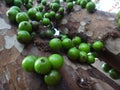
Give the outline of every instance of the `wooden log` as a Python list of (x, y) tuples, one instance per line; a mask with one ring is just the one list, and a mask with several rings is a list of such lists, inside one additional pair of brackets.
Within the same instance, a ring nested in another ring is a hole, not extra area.
[(115, 15), (116, 14), (112, 14), (105, 12), (99, 11), (95, 11), (97, 12), (91, 14), (89, 13), (85, 10), (78, 10), (80, 11), (76, 11), (69, 14), (64, 17), (59, 25), (61, 32), (65, 33), (71, 36), (72, 37), (76, 35), (78, 35), (86, 41), (90, 43), (92, 43), (97, 40), (100, 40), (104, 42), (105, 46), (104, 50), (98, 54), (100, 54), (100, 60), (102, 60), (106, 62), (112, 66), (113, 67), (120, 71), (120, 39), (120, 28), (118, 28), (117, 23), (117, 19)]

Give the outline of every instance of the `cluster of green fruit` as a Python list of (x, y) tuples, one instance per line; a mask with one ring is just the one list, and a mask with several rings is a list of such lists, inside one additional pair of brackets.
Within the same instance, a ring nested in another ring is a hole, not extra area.
[(53, 54), (48, 57), (43, 56), (39, 57), (37, 57), (33, 55), (29, 55), (24, 58), (22, 62), (22, 67), (25, 71), (30, 72), (35, 72), (41, 75), (44, 75), (44, 82), (48, 85), (55, 85), (59, 83), (61, 79), (61, 76), (58, 70), (63, 66), (64, 61), (63, 57), (59, 54)]
[(33, 0), (5, 0), (7, 5), (11, 6), (16, 5), (14, 6), (21, 7), (23, 4), (24, 7), (29, 8), (33, 6)]
[(118, 20), (118, 27), (120, 27), (120, 10), (117, 14)]
[[(17, 40), (21, 43), (25, 43), (25, 44), (30, 42), (32, 40), (32, 36), (34, 32), (34, 36), (37, 32), (38, 34), (39, 32), (41, 37), (46, 35), (48, 39), (49, 38), (50, 38), (54, 35), (54, 31), (55, 32), (53, 28), (57, 26), (54, 25), (57, 25), (58, 21), (62, 19), (63, 15), (68, 11), (71, 11), (73, 9), (74, 5), (73, 1), (74, 3), (75, 1), (78, 5), (79, 3), (77, 2), (85, 2), (81, 0), (76, 1), (74, 0), (65, 0), (66, 6), (66, 11), (65, 13), (65, 8), (60, 4), (60, 0), (54, 0), (53, 2), (49, 3), (45, 0), (37, 0), (41, 3), (38, 5), (33, 7), (33, 5), (32, 7), (33, 1), (31, 0), (6, 0), (7, 5), (8, 4), (14, 3), (14, 4), (13, 5), (15, 6), (10, 7), (10, 8), (6, 13), (6, 15), (10, 21), (16, 23), (17, 21), (18, 27)], [(94, 3), (89, 0), (85, 1), (87, 2), (86, 7), (88, 11), (93, 11), (95, 9), (95, 5), (93, 5)], [(26, 7), (27, 11), (25, 10), (21, 10), (21, 5), (26, 6), (29, 2), (29, 5), (31, 2), (31, 5), (28, 6), (30, 7)], [(43, 25), (48, 30), (37, 30), (39, 26), (39, 25)], [(17, 5), (20, 2), (23, 4)], [(16, 5), (14, 2), (18, 2), (17, 3)], [(84, 5), (81, 4), (79, 5), (82, 5), (81, 7)], [(91, 3), (93, 4), (88, 4)]]
[[(42, 39), (43, 37), (48, 38), (52, 38), (49, 43), (50, 48), (55, 51), (60, 51), (61, 49), (68, 52), (66, 52), (69, 59), (73, 61), (77, 61), (77, 60), (83, 63), (86, 63), (91, 64), (95, 62), (95, 57), (96, 57), (93, 52), (96, 51), (100, 51), (104, 46), (102, 42), (101, 41), (97, 41), (92, 44), (93, 45), (83, 42), (79, 36), (75, 36), (75, 37), (71, 39), (67, 36), (63, 34), (60, 34), (61, 38), (62, 39), (57, 38), (53, 38), (54, 32), (55, 32), (53, 29), (59, 20), (61, 20), (65, 13), (73, 10), (75, 4), (79, 5), (82, 8), (87, 8), (85, 9), (89, 12), (94, 12), (95, 8), (95, 3), (90, 0), (64, 0), (64, 3), (67, 5), (64, 7), (60, 4), (60, 0), (55, 0), (51, 3), (49, 3), (45, 0), (36, 0), (41, 4), (37, 4), (39, 5), (33, 7), (33, 0), (5, 0), (8, 5), (15, 5), (11, 7), (10, 8), (6, 13), (7, 16), (10, 21), (16, 23), (17, 21), (18, 27), (17, 40), (21, 43), (27, 44), (28, 43), (32, 40), (32, 35), (38, 33)], [(59, 69), (60, 69), (63, 63), (63, 58), (61, 58), (53, 55), (55, 60), (50, 60), (50, 58), (42, 57), (36, 58), (38, 57), (33, 56), (29, 56), (25, 57), (22, 63), (22, 65), (23, 69), (29, 72), (35, 71), (40, 74), (44, 74), (45, 75), (44, 79), (46, 84), (51, 85), (53, 85), (58, 84), (56, 83), (60, 81), (60, 75), (58, 71), (55, 71)], [(39, 26), (40, 25), (44, 25), (47, 30), (37, 30)], [(118, 25), (120, 28), (120, 12), (118, 12)], [(22, 10), (21, 8), (22, 4), (26, 9), (27, 10)], [(113, 73), (109, 75), (113, 78), (115, 78), (118, 76), (112, 77), (112, 75)], [(114, 71), (114, 75), (115, 74), (117, 73), (113, 70), (111, 70), (108, 72)], [(51, 70), (51, 67), (53, 69), (55, 70)]]
[(120, 74), (116, 69), (112, 68), (109, 64), (105, 63), (102, 65), (102, 67), (103, 71), (110, 74), (108, 75), (113, 79), (120, 79)]
[(73, 61), (77, 61), (78, 60), (83, 63), (87, 63), (90, 64), (94, 63), (95, 59), (95, 54), (91, 53), (94, 51), (99, 51), (103, 49), (104, 45), (102, 41), (97, 41), (92, 44), (93, 45), (83, 42), (82, 42), (81, 38), (78, 36), (76, 36), (71, 39), (65, 35), (61, 35), (61, 39), (57, 38), (54, 38), (49, 41), (49, 46), (52, 50), (56, 51), (65, 50), (64, 52), (66, 52), (69, 59)]
[(94, 12), (96, 5), (95, 7), (95, 3), (90, 0), (77, 0), (77, 2), (76, 3), (82, 7), (80, 8), (87, 8), (85, 9), (89, 12)]

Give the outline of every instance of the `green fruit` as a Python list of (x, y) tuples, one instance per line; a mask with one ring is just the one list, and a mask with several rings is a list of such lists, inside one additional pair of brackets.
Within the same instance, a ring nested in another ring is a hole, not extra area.
[(32, 32), (32, 26), (30, 22), (26, 21), (23, 21), (19, 23), (18, 29), (21, 31), (26, 30), (24, 31)]
[(62, 43), (60, 39), (58, 38), (54, 38), (50, 40), (49, 45), (49, 46), (52, 50), (59, 51), (62, 49)]
[(81, 43), (79, 46), (80, 51), (84, 51), (88, 53), (89, 51), (90, 53), (90, 46), (86, 43)]
[(92, 2), (88, 2), (86, 6), (87, 11), (91, 12), (95, 10), (95, 3), (91, 1)]
[(64, 13), (64, 8), (62, 7), (60, 7), (58, 11), (61, 15), (62, 14)]
[(46, 26), (49, 25), (50, 25), (51, 22), (49, 18), (43, 18), (42, 23), (42, 24)]
[(32, 30), (36, 31), (39, 27), (39, 23), (36, 21), (31, 21), (32, 29)]
[(35, 8), (38, 13), (39, 11), (39, 6), (34, 6), (34, 8)]
[(32, 19), (36, 19), (36, 15), (37, 11), (35, 8), (30, 8), (27, 13), (28, 13), (28, 16)]
[(46, 33), (46, 37), (48, 38), (52, 38), (54, 34), (53, 34), (52, 30), (47, 30)]
[(21, 9), (17, 6), (13, 6), (9, 9), (13, 9), (19, 11), (17, 12), (21, 12)]
[(102, 64), (102, 67), (103, 71), (108, 72), (109, 72), (110, 68), (111, 70), (111, 65), (110, 67), (107, 63), (103, 63), (105, 64)]
[(43, 6), (41, 5), (39, 6), (37, 7), (39, 7), (39, 11), (42, 12), (43, 10)]
[(60, 6), (59, 4), (54, 2), (55, 3), (51, 3), (51, 9), (54, 11), (58, 11), (58, 10)]
[(20, 12), (16, 15), (16, 19), (17, 23), (19, 23), (23, 21), (29, 21), (29, 18), (27, 13), (25, 12)]
[(17, 10), (13, 9), (9, 9), (6, 13), (6, 15), (11, 22), (15, 22), (16, 20), (16, 16), (18, 12)]
[(90, 64), (94, 63), (95, 62), (95, 58), (94, 55), (90, 54), (92, 55), (88, 55), (87, 63)]
[(87, 3), (91, 1), (92, 0), (86, 0), (87, 2)]
[(60, 13), (56, 13), (55, 15), (55, 19), (59, 20), (62, 19), (62, 15)]
[(82, 40), (81, 39), (79, 36), (75, 36), (72, 40), (73, 44), (76, 46), (80, 44)]
[(30, 32), (24, 31), (19, 31), (17, 35), (17, 40), (21, 43), (22, 43), (26, 44), (30, 42), (32, 37), (31, 36), (29, 33)]
[(59, 4), (60, 2), (60, 0), (54, 0), (54, 2)]
[(43, 14), (44, 13), (38, 12), (36, 14), (36, 20), (39, 21), (43, 19)]
[(36, 32), (32, 32), (31, 35), (32, 39), (33, 38), (36, 36)]
[(63, 57), (59, 54), (53, 54), (49, 56), (49, 60), (51, 64), (53, 69), (57, 69), (57, 70), (61, 68), (64, 62), (64, 61)]
[(41, 3), (41, 4), (45, 6), (47, 3), (47, 1), (46, 0), (42, 0)]
[(74, 47), (72, 40), (69, 38), (64, 38), (66, 39), (62, 40), (62, 44), (63, 48), (68, 50), (69, 49), (73, 47)]
[(66, 8), (67, 6), (68, 11), (69, 10), (73, 9), (73, 5), (74, 6), (72, 2), (68, 2)]
[(92, 46), (94, 50), (99, 51), (103, 49), (104, 45), (102, 41), (98, 41), (94, 42)]
[(25, 57), (22, 62), (22, 67), (25, 71), (30, 72), (34, 72), (35, 71), (34, 68), (34, 64), (37, 59), (37, 57), (33, 55), (29, 55)]
[(60, 34), (61, 38), (61, 40), (65, 40), (63, 39), (67, 38), (69, 37), (65, 34)]
[(47, 12), (44, 14), (45, 19), (46, 18), (50, 18), (51, 16), (51, 14)]
[(113, 79), (119, 79), (120, 77), (120, 73), (114, 69), (110, 69), (108, 73), (109, 73), (110, 77)]
[(87, 3), (87, 1), (85, 0), (81, 0), (80, 4), (81, 8), (85, 8)]
[(21, 7), (22, 3), (22, 1), (20, 0), (14, 0), (14, 5), (20, 7)]
[(54, 12), (56, 11), (50, 11), (50, 17), (53, 18), (54, 18), (56, 13)]
[(33, 3), (34, 0), (28, 0), (28, 3)]
[(31, 3), (27, 3), (26, 5), (25, 3), (25, 7), (28, 11), (28, 9), (32, 8), (33, 4)]
[(84, 51), (80, 51), (79, 56), (80, 63), (81, 62), (83, 63), (87, 61), (88, 57), (86, 52)]
[(47, 57), (41, 57), (37, 59), (34, 65), (35, 71), (40, 74), (45, 74), (49, 73), (51, 69), (51, 65)]
[(46, 31), (45, 30), (41, 30), (39, 35), (41, 39), (42, 38), (46, 38)]
[(79, 50), (75, 47), (71, 48), (70, 48), (67, 53), (67, 55), (69, 59), (74, 61), (75, 60), (79, 59)]
[(58, 85), (56, 84), (60, 83), (61, 79), (61, 76), (59, 72), (55, 70), (52, 70), (50, 73), (44, 76), (44, 81), (47, 85), (51, 86)]
[(77, 0), (76, 3), (76, 4), (80, 5), (81, 0)]

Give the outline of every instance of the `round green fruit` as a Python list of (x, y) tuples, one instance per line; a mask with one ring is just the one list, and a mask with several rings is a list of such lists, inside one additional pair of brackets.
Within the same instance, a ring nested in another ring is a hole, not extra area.
[(35, 8), (30, 8), (27, 12), (29, 17), (33, 20), (36, 19), (36, 15), (37, 11)]
[(73, 2), (68, 2), (66, 8), (67, 6), (68, 11), (69, 10), (73, 9), (73, 5), (74, 7)]
[(51, 86), (58, 85), (56, 84), (60, 83), (61, 79), (61, 76), (59, 72), (55, 70), (52, 70), (50, 73), (44, 76), (44, 81), (47, 85)]
[(119, 79), (120, 77), (120, 73), (114, 69), (110, 69), (108, 73), (109, 73), (110, 77), (113, 79)]
[(32, 29), (32, 30), (36, 31), (39, 27), (39, 22), (35, 21), (31, 21)]
[(32, 32), (32, 26), (30, 22), (28, 21), (23, 21), (21, 22), (20, 22), (18, 27), (19, 31), (23, 31), (24, 30), (30, 32)]
[(43, 18), (42, 23), (42, 24), (46, 26), (49, 25), (50, 25), (51, 22), (49, 18)]
[(54, 38), (50, 40), (49, 45), (50, 48), (55, 51), (60, 51), (62, 48), (62, 43), (60, 39), (58, 38)]
[(111, 70), (111, 65), (110, 67), (107, 63), (103, 63), (105, 64), (102, 64), (102, 70), (106, 72), (109, 72), (110, 68)]
[(49, 56), (49, 60), (51, 64), (53, 69), (57, 69), (57, 70), (61, 68), (64, 62), (64, 61), (63, 57), (59, 54), (53, 54)]
[(25, 12), (20, 12), (16, 15), (16, 19), (17, 23), (19, 23), (23, 21), (29, 21), (29, 17), (27, 13)]
[(9, 9), (6, 13), (6, 15), (11, 22), (15, 22), (16, 20), (16, 16), (18, 12), (16, 9)]
[(83, 63), (87, 61), (88, 57), (86, 52), (84, 51), (80, 51), (79, 56), (79, 61)]
[(81, 8), (85, 8), (87, 3), (87, 1), (85, 0), (81, 0), (80, 4)]
[(21, 12), (21, 9), (17, 6), (13, 6), (9, 9), (13, 9), (19, 11), (17, 12)]
[(54, 11), (58, 11), (58, 10), (60, 6), (58, 3), (54, 2), (55, 3), (51, 3), (51, 9)]
[(76, 46), (80, 44), (82, 40), (81, 39), (79, 36), (75, 36), (72, 40), (73, 44)]
[(79, 59), (79, 50), (75, 47), (71, 48), (70, 48), (67, 53), (68, 58), (73, 61)]
[(18, 31), (17, 38), (17, 40), (21, 43), (28, 44), (31, 40), (32, 37), (31, 36), (29, 33), (30, 32), (24, 31)]
[(98, 41), (94, 42), (92, 46), (94, 50), (99, 51), (103, 49), (104, 45), (102, 41)]
[(33, 55), (29, 55), (25, 57), (22, 62), (22, 67), (25, 71), (30, 72), (34, 72), (35, 71), (34, 68), (34, 64), (37, 59), (37, 57)]
[(87, 63), (89, 64), (93, 64), (95, 61), (95, 57), (92, 53), (91, 55), (88, 55)]
[(87, 3), (86, 7), (87, 11), (91, 12), (95, 10), (95, 3), (91, 1)]
[(51, 65), (47, 57), (39, 57), (36, 61), (34, 67), (36, 72), (40, 74), (45, 74), (49, 73), (51, 69)]
[(84, 51), (88, 53), (89, 51), (90, 53), (90, 45), (89, 45), (86, 43), (81, 43), (79, 46), (79, 50), (82, 51)]
[(36, 14), (36, 20), (39, 21), (43, 19), (43, 14), (44, 13), (38, 12)]
[(62, 40), (62, 44), (63, 48), (67, 50), (73, 47), (74, 47), (74, 45), (71, 39), (70, 38), (66, 38)]
[(14, 0), (14, 5), (20, 7), (21, 7), (22, 3), (22, 1), (20, 0)]

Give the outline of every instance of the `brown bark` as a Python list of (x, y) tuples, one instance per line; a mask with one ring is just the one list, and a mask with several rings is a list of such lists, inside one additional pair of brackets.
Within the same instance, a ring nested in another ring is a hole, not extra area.
[(81, 10), (79, 11), (73, 12), (68, 15), (65, 16), (59, 25), (61, 32), (65, 33), (73, 37), (73, 36), (78, 35), (86, 41), (90, 43), (92, 43), (97, 40), (102, 40), (104, 42), (105, 46), (104, 50), (101, 52), (100, 53), (100, 60), (102, 60), (106, 62), (115, 68), (120, 71), (120, 39), (120, 28), (118, 28), (117, 23), (117, 19), (115, 15), (116, 14), (112, 14), (100, 11), (96, 11), (96, 12), (91, 14), (86, 11), (87, 10)]

